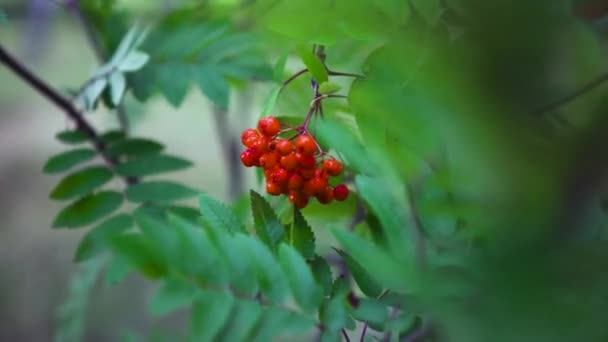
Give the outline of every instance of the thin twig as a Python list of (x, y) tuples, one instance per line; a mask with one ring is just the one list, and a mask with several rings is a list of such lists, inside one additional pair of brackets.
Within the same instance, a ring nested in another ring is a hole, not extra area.
[(309, 72), (307, 71), (309, 70), (305, 68), (305, 69), (300, 70), (294, 74), (282, 83), (281, 87), (279, 91), (280, 92), (289, 84), (294, 80), (305, 73)]
[(342, 334), (344, 337), (346, 341), (346, 342), (350, 342), (350, 339), (344, 328), (341, 329)]
[(572, 93), (562, 98), (534, 110), (533, 113), (541, 114), (552, 111), (572, 101), (597, 87), (608, 80), (608, 72), (603, 74), (592, 80), (580, 88), (576, 90)]
[(341, 72), (328, 70), (328, 75), (331, 76), (341, 76), (359, 78), (364, 78), (367, 76), (360, 74), (344, 72)]
[[(56, 90), (39, 78), (28, 69), (20, 63), (0, 45), (0, 62), (5, 65), (25, 82), (58, 107), (63, 110), (68, 117), (75, 123), (76, 129), (84, 133), (92, 144), (98, 153), (110, 167), (114, 167), (117, 161), (107, 153), (105, 144), (92, 125), (87, 122), (79, 111), (73, 106), (72, 102), (63, 96)], [(132, 183), (138, 180), (132, 179), (127, 178), (127, 183)]]
[[(93, 28), (88, 21), (81, 8), (77, 0), (73, 0), (66, 3), (68, 7), (80, 22), (85, 31), (88, 40), (94, 52), (99, 63), (102, 64), (105, 62), (106, 54)], [(126, 134), (128, 134), (130, 127), (129, 121), (126, 112), (121, 102), (116, 107), (116, 112), (121, 130)]]

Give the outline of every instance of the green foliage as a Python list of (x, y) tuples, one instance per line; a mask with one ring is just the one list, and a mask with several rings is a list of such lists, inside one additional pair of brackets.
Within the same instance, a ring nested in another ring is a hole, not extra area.
[(153, 140), (140, 138), (129, 138), (119, 140), (113, 143), (107, 148), (107, 152), (110, 156), (117, 157), (124, 157), (135, 158), (143, 156), (143, 155), (159, 153), (164, 149), (163, 145)]
[(72, 203), (60, 211), (54, 220), (52, 226), (54, 228), (79, 228), (92, 223), (105, 216), (110, 214), (119, 208), (122, 204), (123, 198), (120, 193), (112, 191), (102, 191), (88, 195)]
[(222, 230), (230, 232), (244, 232), (244, 228), (242, 223), (230, 208), (226, 207), (225, 205), (205, 194), (201, 194), (199, 198), (200, 212), (202, 221), (209, 227), (217, 227)]
[(299, 56), (304, 64), (312, 75), (315, 80), (320, 84), (327, 82), (328, 78), (328, 74), (325, 66), (321, 60), (310, 50), (310, 48), (304, 45), (296, 45), (296, 52)]
[(273, 250), (276, 250), (278, 244), (283, 240), (285, 233), (285, 229), (279, 220), (269, 203), (259, 194), (251, 189), (250, 193), (251, 197), (251, 205), (254, 221), (255, 230), (258, 236), (267, 246)]
[(145, 202), (166, 203), (191, 197), (196, 196), (198, 191), (178, 183), (167, 181), (148, 181), (129, 186), (125, 192), (127, 199), (132, 202), (141, 203)]
[(158, 154), (154, 155), (145, 155), (140, 158), (126, 161), (116, 166), (115, 170), (119, 175), (126, 176), (146, 176), (181, 170), (192, 166), (191, 162), (182, 158), (168, 155)]
[(48, 159), (43, 168), (43, 171), (50, 174), (55, 173), (64, 172), (77, 165), (83, 163), (92, 159), (96, 156), (96, 152), (94, 150), (87, 148), (79, 148), (71, 150), (55, 155)]
[(105, 250), (109, 241), (115, 236), (119, 235), (133, 226), (133, 221), (130, 215), (124, 214), (119, 214), (106, 220), (92, 229), (83, 237), (78, 246), (74, 258), (75, 262), (81, 262), (89, 259), (97, 255)]
[(86, 142), (88, 138), (85, 133), (79, 130), (65, 130), (67, 131), (63, 131), (56, 134), (56, 138), (60, 141), (66, 144), (77, 144)]
[(60, 181), (60, 183), (51, 191), (50, 198), (58, 200), (65, 200), (85, 195), (102, 186), (108, 182), (113, 178), (113, 174), (107, 167), (97, 166), (92, 166), (70, 174)]
[(300, 252), (301, 255), (306, 259), (313, 259), (315, 254), (315, 238), (312, 229), (303, 216), (299, 209), (294, 206), (293, 213), (293, 221), (286, 230), (285, 241), (290, 245)]

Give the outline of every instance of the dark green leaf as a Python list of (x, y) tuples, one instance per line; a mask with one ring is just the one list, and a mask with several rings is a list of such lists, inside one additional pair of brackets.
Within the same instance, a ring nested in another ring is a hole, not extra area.
[(52, 224), (53, 228), (76, 228), (84, 226), (94, 222), (104, 216), (108, 215), (118, 209), (122, 205), (123, 198), (120, 193), (111, 191), (103, 191), (98, 193), (89, 195), (71, 204), (59, 212)]
[(320, 317), (323, 324), (327, 331), (332, 332), (338, 331), (344, 327), (347, 323), (347, 319), (346, 302), (344, 296), (338, 296), (325, 301), (321, 309), (320, 313)]
[(145, 207), (140, 207), (134, 213), (134, 218), (137, 225), (144, 235), (146, 239), (153, 247), (157, 256), (163, 261), (163, 265), (170, 265), (178, 260), (179, 238), (175, 229), (169, 225), (164, 208), (159, 212), (154, 209)]
[(182, 218), (188, 221), (193, 224), (200, 225), (199, 220), (201, 216), (201, 215), (198, 209), (193, 208), (184, 206), (172, 206), (168, 208), (169, 212)]
[(283, 271), (286, 275), (295, 300), (304, 311), (309, 313), (316, 309), (320, 298), (319, 290), (312, 273), (306, 262), (296, 250), (285, 244), (281, 244), (278, 250), (278, 254)]
[(356, 282), (359, 287), (364, 294), (369, 297), (374, 298), (380, 295), (382, 291), (382, 287), (376, 281), (372, 279), (368, 272), (356, 261), (348, 254), (340, 250), (336, 250), (340, 255), (343, 259)]
[(198, 293), (197, 288), (190, 284), (182, 280), (178, 280), (173, 278), (170, 278), (160, 287), (150, 303), (149, 310), (153, 317), (158, 317), (166, 315), (176, 310), (183, 309), (191, 305)]
[(216, 227), (227, 232), (245, 232), (245, 229), (242, 223), (235, 214), (233, 210), (206, 194), (202, 193), (199, 198), (200, 212), (201, 213), (203, 222), (208, 226)]
[(163, 150), (164, 146), (157, 142), (152, 140), (140, 138), (129, 138), (131, 139), (120, 140), (110, 145), (107, 151), (110, 156), (116, 157), (120, 156), (135, 157), (139, 157), (148, 154), (152, 154), (157, 153)]
[(148, 155), (141, 158), (125, 162), (117, 165), (115, 169), (118, 174), (125, 176), (144, 176), (180, 170), (192, 166), (191, 162), (181, 158), (167, 155)]
[(299, 251), (302, 256), (306, 259), (310, 259), (314, 258), (315, 252), (315, 237), (312, 231), (312, 229), (306, 221), (297, 207), (293, 206), (294, 210), (293, 221), (289, 226), (289, 228), (286, 232), (285, 241)]
[(258, 236), (270, 249), (274, 251), (279, 242), (283, 240), (284, 234), (284, 226), (279, 221), (274, 211), (267, 201), (259, 194), (251, 189), (250, 193), (251, 197), (251, 204), (256, 232)]
[(119, 130), (110, 130), (101, 135), (100, 138), (103, 142), (107, 144), (111, 144), (123, 139), (125, 139), (125, 135), (123, 131)]
[(198, 80), (198, 84), (202, 92), (217, 106), (222, 109), (227, 109), (228, 107), (230, 86), (222, 74), (215, 68), (209, 67), (204, 67), (199, 71)]
[(302, 60), (302, 61), (306, 66), (319, 85), (328, 80), (328, 74), (324, 64), (315, 54), (313, 54), (309, 46), (303, 45), (296, 45), (296, 52)]
[(77, 144), (81, 143), (86, 142), (88, 138), (86, 134), (81, 131), (77, 130), (65, 130), (67, 131), (63, 131), (56, 134), (56, 138), (60, 141), (67, 144)]
[(317, 256), (310, 262), (310, 266), (316, 281), (322, 288), (325, 295), (329, 295), (332, 289), (333, 276), (330, 267), (324, 258)]
[(386, 323), (389, 319), (389, 311), (387, 306), (374, 299), (362, 298), (358, 301), (358, 306), (355, 308), (350, 307), (350, 312), (356, 320), (364, 322), (368, 322), (376, 328), (383, 328), (378, 330), (382, 331)]
[(54, 156), (49, 159), (44, 166), (43, 172), (48, 173), (56, 173), (65, 171), (79, 164), (90, 160), (94, 158), (96, 154), (94, 150), (87, 148), (80, 148), (61, 153)]
[(166, 64), (159, 65), (156, 70), (156, 75), (158, 79), (158, 85), (162, 94), (163, 94), (169, 103), (175, 107), (179, 107), (185, 98), (191, 81), (192, 74), (192, 70), (189, 65), (178, 63), (164, 63)]
[(257, 239), (248, 238), (248, 245), (251, 259), (254, 260), (254, 264), (260, 289), (265, 297), (276, 303), (281, 303), (289, 291), (289, 286), (281, 269), (281, 266), (267, 246)]
[(235, 299), (226, 292), (202, 292), (197, 298), (192, 310), (190, 326), (192, 338), (197, 341), (214, 341), (216, 336), (221, 330), (233, 309)]
[(159, 255), (158, 250), (155, 245), (142, 234), (136, 234), (130, 233), (113, 237), (109, 243), (113, 251), (118, 255), (122, 257), (129, 262), (129, 264), (136, 268), (143, 274), (153, 278), (159, 277), (167, 273), (166, 266), (162, 255)]
[(119, 214), (106, 220), (91, 230), (83, 237), (78, 246), (74, 257), (74, 261), (79, 262), (89, 259), (97, 255), (105, 249), (107, 241), (112, 237), (122, 233), (132, 227), (133, 223), (131, 216), (124, 214)]
[(50, 198), (58, 200), (64, 200), (85, 195), (112, 180), (113, 174), (108, 168), (99, 166), (93, 166), (75, 172), (65, 177), (52, 191), (50, 195)]
[(192, 197), (198, 194), (197, 190), (188, 187), (171, 181), (150, 181), (146, 182), (143, 182), (129, 186), (124, 193), (129, 201), (138, 203), (147, 202), (151, 202), (166, 203), (187, 198)]

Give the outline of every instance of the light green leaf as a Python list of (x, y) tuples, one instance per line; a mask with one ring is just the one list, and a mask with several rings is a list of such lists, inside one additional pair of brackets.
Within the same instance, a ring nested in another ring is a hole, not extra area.
[(316, 281), (321, 287), (325, 295), (329, 295), (332, 289), (333, 276), (331, 269), (329, 265), (323, 257), (317, 256), (310, 262), (310, 266)]
[(187, 65), (179, 63), (166, 63), (159, 66), (155, 69), (159, 87), (161, 92), (172, 106), (177, 108), (182, 104), (187, 94), (192, 77), (192, 69)]
[(214, 341), (224, 325), (233, 309), (235, 302), (234, 298), (225, 292), (204, 292), (198, 296), (191, 313), (190, 330), (193, 340), (200, 341)]
[(284, 227), (278, 219), (270, 204), (259, 194), (251, 189), (250, 193), (251, 199), (251, 205), (255, 229), (258, 236), (271, 250), (275, 251), (279, 242), (283, 240), (284, 234)]
[(106, 220), (89, 231), (81, 240), (77, 248), (74, 258), (74, 262), (81, 262), (89, 259), (97, 255), (105, 249), (107, 245), (107, 241), (112, 237), (120, 234), (132, 227), (133, 223), (131, 216), (124, 214), (119, 214)]
[(104, 284), (107, 286), (116, 285), (123, 281), (126, 276), (128, 275), (131, 270), (130, 263), (125, 258), (118, 255), (113, 255), (106, 267), (105, 271), (104, 280)]
[(123, 73), (118, 71), (112, 73), (109, 78), (110, 89), (111, 91), (111, 100), (114, 105), (118, 105), (122, 98), (124, 92), (126, 88), (126, 81), (125, 77)]
[(118, 66), (128, 55), (136, 45), (138, 43), (142, 40), (145, 35), (144, 30), (137, 24), (132, 26), (122, 39), (108, 64), (112, 66)]
[(118, 70), (125, 72), (130, 72), (139, 70), (149, 61), (150, 57), (148, 54), (140, 51), (132, 51), (118, 64)]
[(200, 212), (202, 216), (202, 219), (206, 225), (216, 227), (227, 232), (245, 232), (244, 226), (232, 210), (228, 207), (203, 192), (199, 198)]
[(323, 95), (336, 93), (337, 92), (342, 88), (339, 84), (331, 82), (324, 82), (319, 85), (319, 90), (318, 88), (319, 93)]
[(289, 228), (286, 232), (285, 241), (290, 245), (300, 252), (301, 255), (306, 259), (313, 259), (315, 254), (315, 237), (311, 228), (297, 207), (293, 206), (294, 210), (293, 215), (293, 222), (289, 226)]
[(282, 303), (282, 302), (289, 291), (289, 286), (283, 273), (280, 265), (266, 245), (256, 239), (248, 238), (248, 243), (250, 255), (249, 257), (254, 260), (254, 264), (260, 289), (265, 297), (275, 303)]
[(107, 149), (108, 155), (115, 157), (121, 156), (132, 157), (140, 157), (144, 155), (158, 153), (164, 149), (163, 145), (155, 141), (147, 139), (139, 138), (129, 138), (112, 143)]
[(347, 313), (345, 305), (346, 303), (344, 296), (338, 296), (328, 300), (324, 302), (324, 304), (321, 309), (320, 316), (324, 326), (328, 332), (333, 332), (338, 331), (346, 326), (347, 322)]
[(75, 172), (63, 178), (60, 182), (52, 191), (50, 195), (50, 199), (64, 200), (85, 195), (107, 183), (113, 178), (113, 174), (108, 168), (100, 166), (93, 166)]
[(262, 309), (258, 303), (250, 300), (238, 300), (231, 314), (230, 320), (228, 322), (224, 327), (218, 337), (217, 341), (246, 341), (251, 332), (255, 326), (261, 315)]
[(222, 109), (228, 109), (230, 86), (222, 74), (216, 69), (208, 66), (203, 68), (199, 71), (198, 80), (198, 84), (202, 92), (217, 106)]
[(181, 158), (168, 155), (147, 155), (140, 158), (122, 163), (116, 166), (115, 171), (119, 174), (125, 176), (146, 176), (161, 173), (175, 171), (187, 168), (193, 165), (191, 162)]
[(89, 139), (88, 138), (86, 134), (79, 130), (65, 130), (67, 131), (63, 131), (56, 134), (56, 138), (60, 141), (66, 144), (77, 144), (85, 142)]
[(198, 191), (184, 185), (170, 181), (148, 181), (131, 185), (126, 189), (125, 194), (129, 201), (138, 203), (149, 202), (166, 203), (192, 197), (198, 194)]
[(286, 63), (289, 56), (289, 52), (283, 52), (277, 60), (274, 66), (273, 71), (273, 76), (275, 80), (275, 81), (280, 82), (282, 81)]
[(92, 110), (94, 107), (96, 102), (108, 84), (108, 80), (105, 76), (103, 77), (100, 76), (100, 78), (92, 79), (86, 86), (81, 93), (77, 99), (77, 101), (82, 102), (86, 110)]
[(94, 150), (87, 148), (80, 148), (61, 153), (54, 156), (48, 159), (43, 168), (43, 172), (51, 174), (52, 173), (57, 173), (65, 171), (79, 164), (90, 160), (94, 158), (96, 154)]
[(314, 78), (319, 85), (328, 80), (328, 73), (326, 68), (322, 61), (315, 55), (312, 52), (309, 46), (300, 44), (296, 46), (296, 52), (299, 56)]
[(310, 313), (316, 309), (320, 298), (319, 289), (312, 273), (306, 262), (296, 250), (285, 244), (280, 244), (278, 251), (279, 259), (284, 272), (286, 275), (295, 300), (304, 311)]
[(149, 306), (149, 310), (153, 318), (164, 316), (174, 311), (189, 307), (196, 297), (198, 293), (197, 288), (192, 285), (170, 277), (157, 291), (155, 295), (150, 302)]
[(387, 306), (380, 302), (374, 299), (360, 298), (358, 305), (355, 309), (351, 307), (349, 311), (356, 320), (364, 322), (368, 322), (377, 328), (383, 328), (389, 320), (389, 311)]
[(123, 198), (120, 193), (111, 191), (103, 191), (98, 193), (89, 195), (71, 204), (59, 212), (52, 225), (53, 228), (78, 228), (89, 224), (117, 210), (122, 204)]
[(264, 117), (271, 115), (273, 111), (280, 92), (281, 91), (281, 87), (279, 86), (275, 86), (269, 94), (264, 101), (262, 108), (261, 115), (259, 116)]
[(376, 282), (363, 267), (348, 254), (340, 250), (336, 250), (340, 255), (343, 259), (356, 282), (359, 287), (364, 294), (369, 297), (374, 298), (380, 295), (382, 291), (381, 285)]
[(141, 234), (128, 233), (116, 236), (112, 238), (109, 244), (114, 253), (125, 259), (129, 265), (137, 269), (143, 274), (152, 278), (157, 278), (166, 274), (167, 270), (163, 256), (159, 254), (158, 248), (145, 236)]

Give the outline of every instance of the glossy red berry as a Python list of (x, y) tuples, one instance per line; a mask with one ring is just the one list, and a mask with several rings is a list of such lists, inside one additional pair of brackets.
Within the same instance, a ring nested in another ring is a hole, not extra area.
[(278, 160), (279, 156), (276, 153), (270, 152), (263, 155), (259, 158), (259, 165), (265, 169), (272, 169), (276, 166), (277, 166), (279, 162)]
[(344, 184), (340, 184), (334, 188), (334, 198), (338, 201), (343, 201), (348, 197), (349, 193), (349, 189)]
[(282, 155), (287, 155), (292, 152), (293, 152), (293, 146), (292, 142), (286, 139), (281, 139), (276, 141), (276, 150)]
[(313, 137), (307, 134), (302, 134), (297, 138), (295, 143), (296, 149), (297, 152), (302, 154), (305, 155), (313, 155), (316, 151), (317, 147), (315, 141)]
[(322, 204), (327, 204), (331, 203), (334, 199), (334, 190), (331, 186), (327, 186), (327, 187), (322, 190), (324, 191), (319, 192), (316, 196), (317, 200)]
[(288, 182), (288, 186), (289, 190), (298, 190), (302, 188), (304, 180), (303, 179), (300, 175), (296, 174), (292, 174), (289, 179)]
[(275, 183), (271, 182), (267, 182), (266, 187), (267, 194), (268, 193), (272, 195), (279, 195), (282, 193), (281, 186)]
[(251, 147), (252, 143), (257, 140), (260, 136), (259, 132), (256, 130), (250, 128), (243, 131), (241, 135), (241, 141), (243, 145), (247, 147)]
[(274, 170), (271, 175), (271, 181), (281, 186), (286, 185), (290, 177), (290, 175), (288, 171), (282, 168), (277, 168), (279, 169)]
[(278, 134), (278, 133), (280, 129), (280, 124), (278, 120), (274, 117), (271, 116), (260, 119), (258, 122), (258, 127), (257, 125), (259, 132), (263, 135), (267, 137), (272, 137)]
[(308, 180), (313, 178), (315, 174), (315, 170), (313, 169), (302, 169), (298, 171), (300, 172), (299, 173), (304, 180)]
[(288, 198), (290, 202), (300, 209), (306, 207), (309, 201), (308, 197), (307, 197), (300, 193), (296, 192), (290, 192)]
[(255, 152), (250, 149), (246, 149), (248, 150), (243, 151), (240, 156), (240, 159), (243, 165), (247, 167), (251, 167), (255, 165), (257, 161), (256, 155)]
[(298, 162), (298, 165), (303, 169), (314, 169), (316, 165), (316, 161), (315, 156), (298, 153), (296, 153), (296, 157)]
[(323, 162), (323, 170), (325, 170), (329, 176), (338, 176), (342, 173), (343, 169), (343, 164), (335, 159), (331, 158), (332, 159), (328, 159)]
[(262, 156), (264, 154), (269, 151), (268, 146), (270, 142), (270, 139), (266, 137), (258, 137), (252, 144), (251, 148), (256, 150), (258, 155), (258, 158)]
[(324, 179), (316, 177), (313, 178), (304, 183), (303, 191), (306, 195), (311, 196), (313, 196), (319, 193), (324, 190), (327, 185), (327, 181)]
[(295, 153), (291, 153), (289, 154), (281, 157), (280, 162), (281, 166), (285, 169), (289, 171), (295, 170), (298, 165), (298, 160)]

